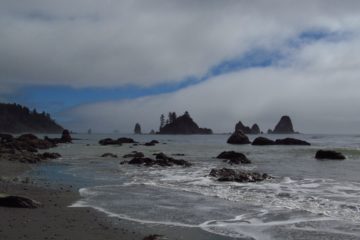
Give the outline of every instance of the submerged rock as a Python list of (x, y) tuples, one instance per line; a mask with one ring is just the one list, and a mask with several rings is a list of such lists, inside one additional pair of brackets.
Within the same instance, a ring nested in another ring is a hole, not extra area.
[(241, 131), (235, 131), (229, 138), (227, 141), (227, 143), (232, 144), (250, 144), (250, 141), (248, 137)]
[(41, 203), (38, 202), (28, 198), (17, 196), (5, 196), (1, 197), (0, 195), (0, 206), (4, 207), (21, 208), (37, 208), (41, 206)]
[(320, 150), (316, 152), (315, 158), (321, 160), (327, 160), (325, 159), (334, 160), (343, 160), (347, 158), (342, 154), (342, 153), (330, 150)]
[(277, 139), (275, 142), (275, 144), (280, 145), (305, 145), (310, 146), (311, 144), (305, 141), (297, 139), (291, 138), (285, 138), (283, 139)]
[(239, 163), (245, 164), (249, 164), (252, 162), (242, 153), (241, 153), (233, 151), (225, 151), (221, 153), (216, 157), (219, 159), (225, 159), (224, 161), (229, 163), (232, 164), (241, 164)]
[(141, 152), (133, 151), (132, 153), (124, 155), (123, 158), (140, 158), (144, 157), (144, 154)]
[(107, 157), (115, 158), (119, 157), (115, 154), (111, 153), (105, 153), (100, 156), (102, 157)]
[(254, 182), (263, 181), (272, 178), (267, 174), (266, 173), (262, 174), (257, 172), (250, 172), (237, 170), (233, 169), (224, 168), (220, 169), (212, 169), (209, 175), (213, 177), (217, 178), (217, 181), (225, 181), (246, 182)]
[(255, 139), (252, 143), (252, 145), (262, 146), (265, 145), (275, 145), (275, 141), (272, 140), (264, 137), (259, 137)]

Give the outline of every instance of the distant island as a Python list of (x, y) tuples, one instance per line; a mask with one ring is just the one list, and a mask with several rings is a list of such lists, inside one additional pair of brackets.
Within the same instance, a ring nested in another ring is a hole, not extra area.
[(241, 131), (245, 134), (260, 134), (261, 132), (260, 128), (259, 127), (257, 123), (253, 124), (251, 128), (247, 126), (246, 126), (240, 121), (236, 124), (235, 129), (235, 131)]
[(205, 128), (200, 128), (193, 120), (188, 112), (187, 111), (181, 116), (177, 117), (175, 112), (170, 112), (166, 121), (164, 115), (162, 114), (160, 118), (160, 125), (159, 132), (156, 133), (159, 134), (211, 134), (213, 133), (211, 129)]
[(50, 114), (44, 112), (40, 113), (37, 112), (36, 109), (32, 110), (24, 106), (17, 104), (10, 104), (0, 103), (0, 132), (17, 133), (27, 132), (40, 133), (61, 133), (64, 129), (51, 118)]

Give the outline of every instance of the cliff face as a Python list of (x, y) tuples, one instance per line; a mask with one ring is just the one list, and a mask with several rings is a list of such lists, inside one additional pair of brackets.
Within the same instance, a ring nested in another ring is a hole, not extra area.
[(280, 120), (275, 127), (274, 130), (269, 132), (269, 133), (278, 134), (290, 134), (297, 133), (294, 130), (292, 122), (290, 117), (288, 116), (282, 116)]
[(212, 134), (212, 130), (210, 129), (204, 128), (200, 128), (193, 120), (188, 113), (185, 113), (185, 114), (179, 117), (178, 117), (171, 122), (160, 128), (159, 134)]
[(16, 104), (6, 104), (0, 103), (0, 132), (19, 133), (25, 132), (44, 133), (61, 133), (64, 129), (52, 119), (51, 119), (50, 115), (44, 112), (42, 113), (37, 113), (35, 110), (31, 111), (26, 107)]

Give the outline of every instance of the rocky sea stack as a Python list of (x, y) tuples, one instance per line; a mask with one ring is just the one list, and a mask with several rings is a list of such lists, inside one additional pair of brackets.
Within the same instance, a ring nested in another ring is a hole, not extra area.
[(291, 118), (288, 116), (282, 116), (280, 120), (275, 127), (274, 130), (269, 130), (268, 133), (271, 134), (293, 134), (298, 132), (295, 132), (293, 126)]
[(239, 131), (236, 131), (231, 135), (227, 141), (227, 143), (232, 144), (249, 144), (251, 143), (249, 139), (242, 131), (238, 130)]
[(134, 134), (142, 134), (141, 127), (142, 126), (138, 123), (136, 123), (134, 129)]
[(183, 116), (177, 117), (175, 112), (171, 113), (169, 113), (169, 118), (165, 124), (164, 121), (163, 114), (161, 117), (161, 122), (160, 129), (158, 133), (159, 134), (212, 134), (212, 130), (207, 128), (200, 128), (193, 120), (188, 112), (185, 112)]
[(235, 129), (235, 131), (241, 131), (245, 134), (260, 134), (261, 132), (260, 128), (259, 127), (256, 123), (250, 128), (251, 127), (246, 126), (240, 121), (236, 124)]

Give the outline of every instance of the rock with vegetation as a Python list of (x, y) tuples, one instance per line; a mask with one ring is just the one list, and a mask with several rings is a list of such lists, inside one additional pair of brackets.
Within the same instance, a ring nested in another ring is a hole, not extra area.
[(239, 131), (236, 131), (228, 138), (227, 143), (232, 144), (249, 144), (251, 143), (249, 139), (242, 131), (238, 130)]
[(139, 123), (136, 123), (134, 129), (134, 134), (142, 134), (141, 127)]
[(193, 120), (188, 112), (185, 112), (183, 116), (177, 117), (175, 112), (171, 112), (173, 113), (169, 113), (169, 117), (167, 121), (165, 123), (164, 119), (164, 115), (162, 115), (160, 119), (161, 123), (160, 124), (160, 128), (158, 134), (212, 134), (212, 130), (207, 128), (200, 128)]
[(345, 160), (346, 158), (342, 153), (331, 150), (320, 150), (316, 152), (315, 158), (319, 160)]
[(49, 114), (44, 112), (38, 113), (35, 109), (31, 111), (30, 109), (24, 106), (17, 104), (8, 104), (0, 103), (0, 132), (15, 133), (31, 132), (38, 133), (62, 133), (63, 127), (58, 124), (53, 120)]
[(249, 182), (257, 182), (272, 178), (268, 174), (264, 173), (252, 172), (238, 170), (225, 168), (221, 168), (223, 169), (212, 169), (209, 175), (209, 176), (213, 177), (217, 179), (217, 181), (223, 181), (242, 182), (240, 183)]
[(216, 157), (219, 159), (224, 159), (224, 161), (230, 164), (250, 164), (251, 162), (243, 153), (232, 151), (225, 151), (221, 153)]

